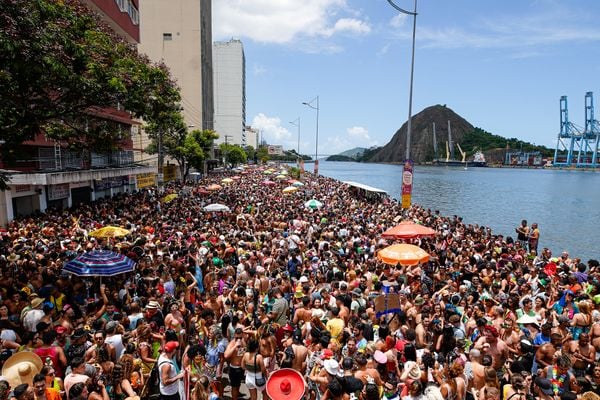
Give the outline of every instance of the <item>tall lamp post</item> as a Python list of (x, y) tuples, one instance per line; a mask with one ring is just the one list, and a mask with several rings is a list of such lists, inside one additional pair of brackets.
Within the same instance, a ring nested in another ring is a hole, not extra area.
[(298, 154), (297, 161), (299, 166), (301, 156), (300, 155), (300, 118), (299, 116), (296, 120), (288, 122), (291, 124), (297, 127), (297, 156)]
[[(308, 102), (303, 102), (302, 104), (307, 106), (315, 110), (316, 110), (316, 134), (315, 151), (314, 170), (314, 174), (318, 176), (318, 146), (319, 124), (319, 96), (316, 96), (315, 98)], [(315, 105), (312, 104), (315, 103)]]
[(402, 13), (413, 17), (412, 48), (409, 94), (409, 102), (407, 126), (406, 148), (405, 159), (402, 177), (402, 208), (409, 208), (411, 204), (412, 187), (413, 177), (413, 162), (410, 158), (410, 154), (412, 123), (412, 106), (413, 84), (415, 49), (416, 24), (417, 10), (417, 0), (414, 0), (414, 11), (408, 11), (396, 5), (393, 0), (387, 0), (388, 2), (393, 8)]

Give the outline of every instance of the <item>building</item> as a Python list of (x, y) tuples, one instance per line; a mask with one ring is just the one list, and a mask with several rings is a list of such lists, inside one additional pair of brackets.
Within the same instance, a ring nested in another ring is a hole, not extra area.
[[(120, 150), (107, 154), (99, 154), (92, 152), (85, 154), (72, 152), (62, 143), (50, 140), (41, 131), (30, 141), (23, 143), (19, 150), (24, 156), (19, 160), (9, 165), (0, 162), (0, 167), (9, 171), (9, 190), (0, 193), (0, 225), (5, 225), (17, 216), (30, 214), (36, 211), (44, 211), (50, 207), (61, 209), (92, 201), (98, 198), (136, 189), (137, 176), (143, 186), (144, 175), (153, 171), (152, 167), (136, 165), (133, 161), (133, 141), (130, 137), (120, 142)], [(136, 43), (139, 38), (139, 23), (138, 0), (84, 0), (85, 4), (94, 11), (120, 36), (130, 43)], [(116, 123), (120, 130), (131, 132), (136, 126), (136, 122), (132, 120), (130, 113), (117, 107), (109, 109), (94, 108), (89, 111), (93, 115)]]
[[(140, 15), (141, 19), (139, 53), (145, 53), (152, 61), (165, 63), (181, 90), (184, 121), (190, 129), (213, 129), (213, 88), (212, 57), (212, 7), (211, 0), (145, 0), (141, 2)], [(143, 155), (143, 149), (149, 145), (150, 141), (144, 131), (140, 130), (138, 138), (139, 159), (150, 159), (156, 164), (157, 156)]]
[(244, 146), (251, 143), (247, 143), (245, 132), (246, 111), (245, 80), (245, 59), (242, 41), (233, 39), (227, 42), (214, 42), (213, 47), (213, 73), (214, 95), (214, 128), (219, 136), (216, 143), (230, 143)]
[(251, 127), (252, 126), (246, 126), (245, 128), (246, 144), (248, 146), (252, 146), (253, 148), (258, 149), (259, 145), (259, 130)]
[(269, 155), (277, 155), (281, 156), (284, 155), (283, 145), (268, 145), (267, 149)]

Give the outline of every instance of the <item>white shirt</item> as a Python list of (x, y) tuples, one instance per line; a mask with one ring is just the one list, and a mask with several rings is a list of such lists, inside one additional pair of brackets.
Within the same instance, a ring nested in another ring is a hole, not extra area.
[(23, 326), (29, 331), (33, 332), (37, 332), (36, 326), (41, 320), (45, 315), (43, 311), (39, 309), (34, 309), (27, 312), (24, 317), (23, 322)]

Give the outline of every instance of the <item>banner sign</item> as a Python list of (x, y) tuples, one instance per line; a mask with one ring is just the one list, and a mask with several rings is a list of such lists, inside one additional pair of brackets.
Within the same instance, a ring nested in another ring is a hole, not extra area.
[(48, 185), (48, 200), (52, 201), (55, 200), (67, 198), (69, 197), (69, 185), (67, 182), (66, 184)]
[(137, 188), (143, 188), (155, 185), (156, 183), (156, 174), (152, 173), (146, 173), (142, 174), (137, 174), (136, 177), (137, 184)]
[(175, 165), (165, 165), (167, 166), (163, 166), (163, 182), (167, 182), (171, 181), (176, 180), (177, 176), (177, 166)]
[(401, 191), (402, 199), (401, 197), (402, 204), (402, 208), (405, 209), (409, 208), (411, 205), (412, 190), (413, 182), (413, 167), (414, 165), (412, 160), (405, 160), (402, 176), (402, 186)]

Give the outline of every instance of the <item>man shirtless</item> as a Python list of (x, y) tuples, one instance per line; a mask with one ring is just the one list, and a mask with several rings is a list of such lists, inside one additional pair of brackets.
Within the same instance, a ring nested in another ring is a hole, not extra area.
[(590, 343), (590, 338), (588, 333), (581, 333), (578, 340), (571, 340), (566, 347), (571, 358), (573, 372), (576, 377), (584, 377), (588, 366), (595, 363), (596, 355), (596, 350)]
[(299, 333), (295, 333), (292, 337), (293, 342), (291, 346), (294, 356), (292, 364), (292, 368), (296, 370), (301, 373), (305, 372), (306, 366), (306, 362), (308, 354), (308, 350), (306, 346), (304, 346), (302, 341), (302, 337)]
[(545, 343), (538, 348), (535, 355), (534, 364), (532, 372), (536, 373), (538, 369), (543, 369), (551, 365), (554, 361), (554, 355), (562, 345), (562, 335), (558, 332), (552, 332), (550, 336), (550, 342)]
[(243, 334), (242, 328), (236, 328), (234, 335), (234, 339), (229, 343), (224, 353), (224, 358), (229, 364), (229, 378), (232, 389), (231, 390), (231, 396), (232, 400), (237, 400), (240, 392), (240, 387), (244, 377), (244, 371), (241, 365), (243, 356), (246, 351), (246, 343)]
[[(295, 310), (292, 323), (293, 322), (294, 326), (302, 326), (302, 330), (303, 336), (307, 336), (310, 332), (311, 327), (310, 325), (310, 321), (312, 317), (312, 311), (310, 305), (310, 297), (304, 296), (302, 299), (302, 307)], [(302, 325), (299, 324), (300, 321), (302, 321)]]
[(485, 384), (485, 367), (481, 363), (481, 352), (476, 349), (472, 349), (469, 353), (470, 362), (469, 367), (468, 380), (468, 384), (467, 389), (469, 393), (474, 389), (477, 393)]
[(497, 372), (499, 376), (504, 374), (503, 368), (509, 355), (509, 349), (505, 342), (499, 338), (499, 333), (497, 329), (490, 325), (486, 325), (484, 329), (484, 336), (480, 337), (475, 344), (475, 348), (488, 354), (492, 357), (492, 366)]
[(210, 308), (214, 313), (216, 321), (220, 320), (224, 312), (224, 304), (222, 299), (218, 298), (218, 287), (213, 287), (209, 294), (209, 299), (205, 302), (205, 307)]
[(366, 358), (362, 355), (358, 355), (355, 359), (358, 368), (354, 375), (356, 379), (360, 379), (365, 385), (370, 381), (374, 381), (377, 385), (379, 387), (383, 385), (379, 372), (374, 368), (368, 368)]

